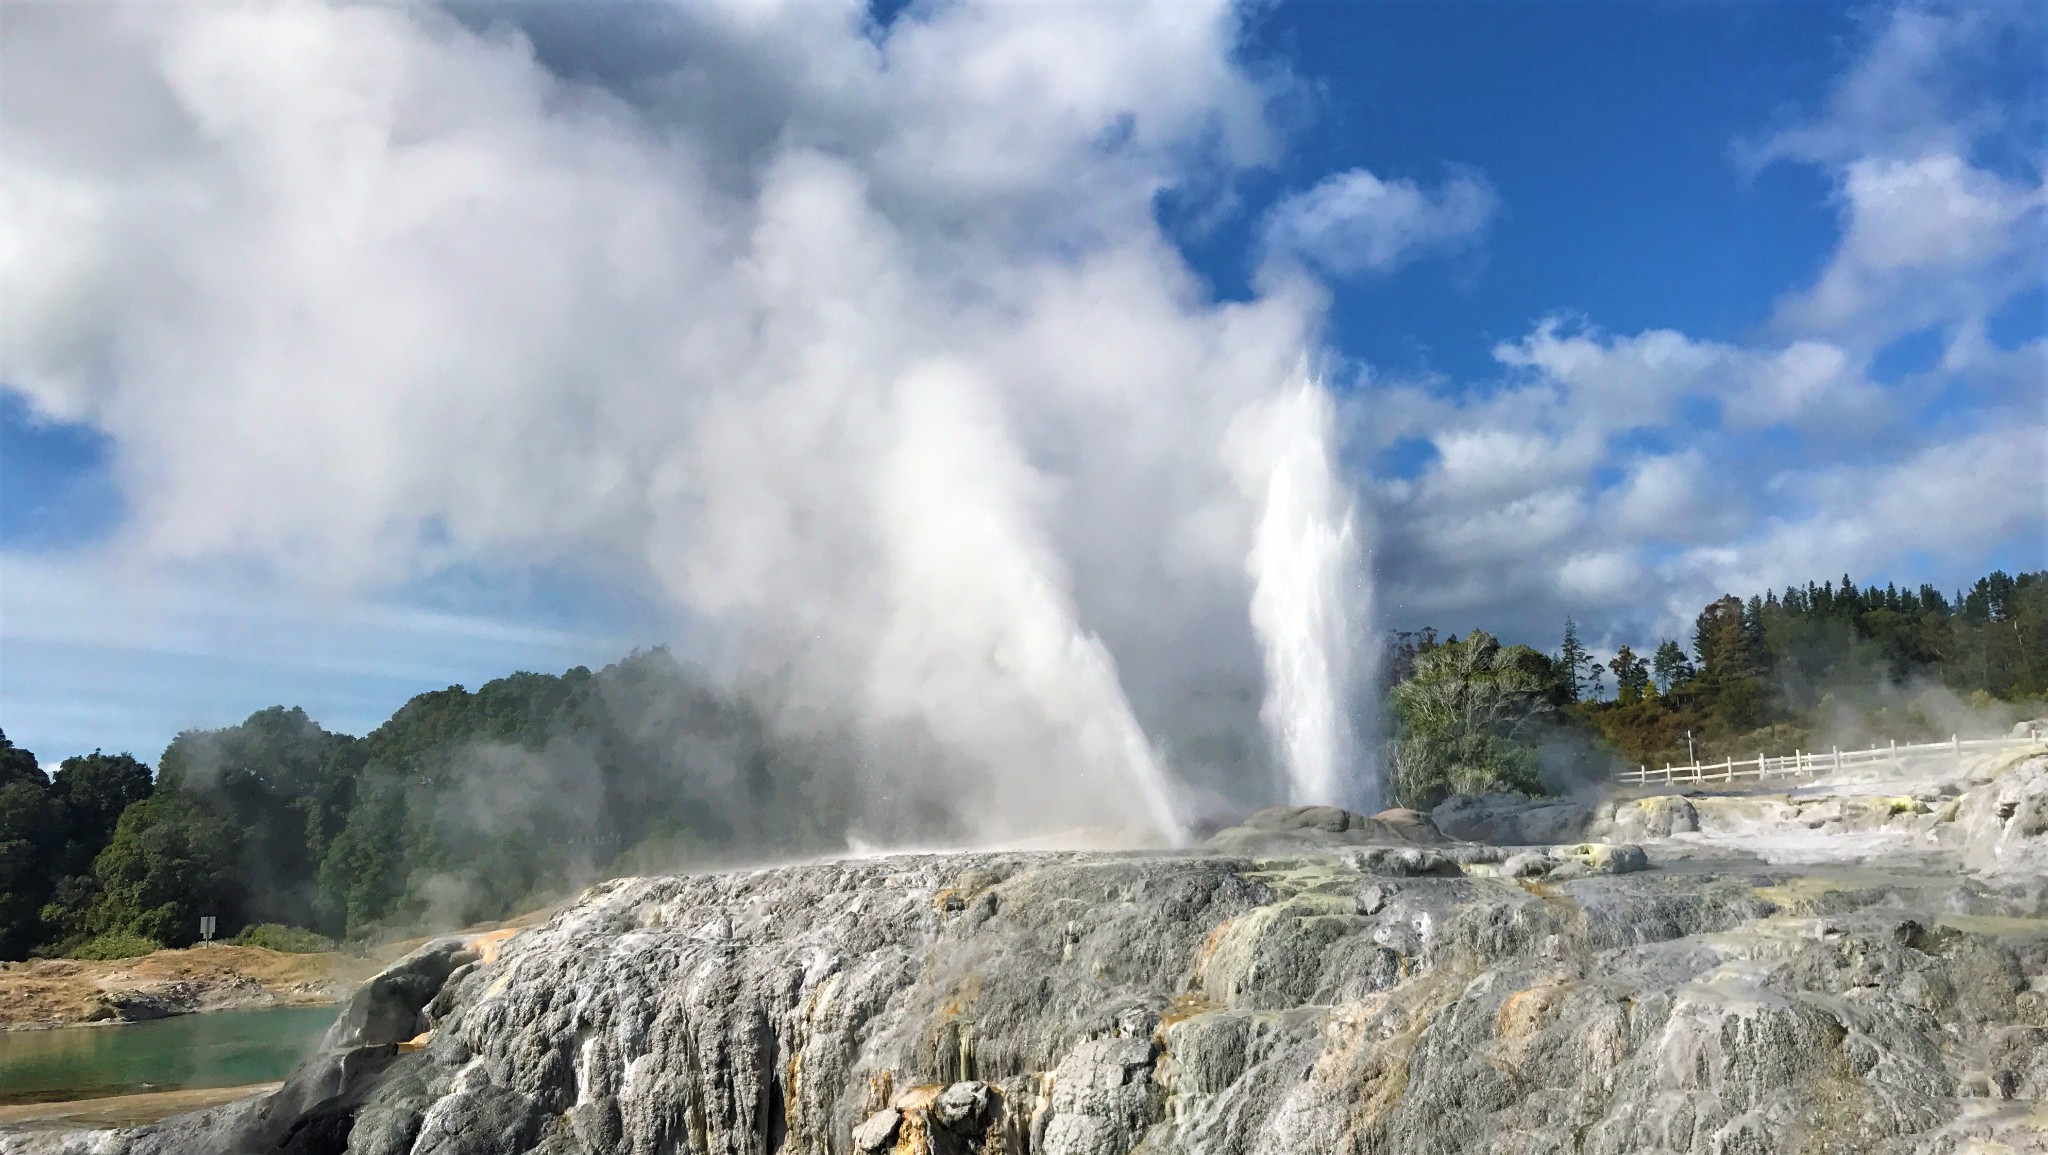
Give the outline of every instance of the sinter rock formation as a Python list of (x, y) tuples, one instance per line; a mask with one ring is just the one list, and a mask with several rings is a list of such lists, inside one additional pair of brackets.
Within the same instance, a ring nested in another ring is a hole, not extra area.
[(433, 942), (358, 992), (315, 1057), (273, 1096), (136, 1130), (0, 1139), (0, 1151), (492, 1155), (520, 1152), (1106, 1155), (1344, 1152), (1988, 1152), (2048, 1150), (2048, 763), (2036, 752), (1884, 781), (1822, 784), (1768, 794), (1668, 795), (1559, 804), (1456, 799), (1429, 817), (1398, 811), (1370, 819), (1326, 809), (1264, 812), (1201, 849), (1176, 853), (966, 853), (887, 857), (688, 877), (621, 879), (593, 889), (544, 924), (499, 942)]

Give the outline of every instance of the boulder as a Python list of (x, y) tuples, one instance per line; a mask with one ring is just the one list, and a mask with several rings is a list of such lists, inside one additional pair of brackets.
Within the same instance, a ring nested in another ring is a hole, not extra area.
[[(1623, 874), (1646, 870), (1649, 865), (1648, 857), (1641, 847), (1633, 844), (1581, 843), (1550, 848), (1550, 856), (1561, 861), (1559, 866), (1577, 865), (1587, 874)], [(1558, 868), (1553, 868), (1550, 875), (1555, 878)]]
[(1400, 841), (1417, 844), (1438, 844), (1448, 840), (1429, 816), (1417, 810), (1405, 808), (1390, 808), (1374, 815), (1368, 820), (1376, 832)]
[(962, 1135), (976, 1135), (984, 1128), (990, 1102), (989, 1085), (980, 1081), (965, 1081), (949, 1085), (935, 1100), (929, 1112), (930, 1118), (941, 1127)]
[(463, 965), (477, 961), (479, 955), (468, 948), (462, 938), (453, 936), (430, 941), (379, 973), (355, 993), (324, 1037), (322, 1047), (331, 1051), (396, 1044), (416, 1037), (427, 1026), (421, 1013), (441, 991), (453, 972)]
[(857, 1150), (864, 1152), (882, 1152), (894, 1146), (902, 1119), (901, 1113), (896, 1108), (885, 1108), (870, 1116), (854, 1129), (852, 1139)]

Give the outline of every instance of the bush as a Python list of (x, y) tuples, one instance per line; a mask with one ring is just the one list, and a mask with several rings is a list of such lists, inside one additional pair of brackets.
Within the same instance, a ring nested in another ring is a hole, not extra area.
[(1426, 810), (1452, 793), (1541, 793), (1542, 787), (1535, 747), (1520, 739), (1553, 710), (1547, 697), (1553, 680), (1547, 659), (1524, 646), (1501, 647), (1496, 638), (1475, 629), (1467, 638), (1453, 640), (1417, 656), (1410, 675), (1396, 686), (1392, 696), (1401, 734), (1394, 748), (1396, 801), (1405, 806)]
[(103, 961), (139, 957), (163, 949), (161, 944), (152, 939), (127, 932), (116, 931), (99, 935), (85, 941), (68, 952), (68, 957), (87, 960)]
[(337, 947), (334, 941), (313, 931), (272, 923), (248, 926), (230, 940), (235, 945), (259, 948), (284, 953), (322, 953), (335, 951)]
[(1478, 795), (1516, 793), (1534, 796), (1544, 792), (1536, 749), (1519, 742), (1482, 732), (1450, 735), (1412, 734), (1396, 743), (1394, 793), (1398, 803), (1425, 811), (1452, 794)]

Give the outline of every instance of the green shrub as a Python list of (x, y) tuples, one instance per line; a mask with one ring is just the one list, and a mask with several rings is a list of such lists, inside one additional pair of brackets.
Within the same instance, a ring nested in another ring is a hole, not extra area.
[(248, 926), (230, 940), (235, 945), (261, 948), (283, 953), (320, 953), (331, 952), (338, 949), (334, 941), (313, 931), (272, 923)]
[(1447, 735), (1412, 734), (1395, 744), (1394, 795), (1402, 805), (1427, 810), (1452, 793), (1478, 795), (1516, 793), (1534, 796), (1544, 792), (1536, 751), (1528, 745), (1484, 732)]
[(87, 940), (69, 952), (69, 957), (88, 960), (113, 960), (137, 957), (163, 949), (160, 943), (152, 939), (127, 932), (116, 931), (102, 934)]
[(1502, 647), (1493, 636), (1475, 629), (1466, 638), (1453, 640), (1417, 655), (1411, 674), (1394, 688), (1392, 699), (1401, 734), (1394, 748), (1394, 795), (1401, 805), (1427, 810), (1450, 794), (1542, 793), (1535, 746), (1522, 739), (1549, 715), (1550, 668), (1546, 658), (1525, 646)]

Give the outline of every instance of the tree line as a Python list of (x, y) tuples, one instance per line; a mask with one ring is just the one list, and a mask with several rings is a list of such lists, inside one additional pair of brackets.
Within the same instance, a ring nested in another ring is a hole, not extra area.
[[(127, 753), (66, 758), (53, 775), (0, 734), (0, 960), (39, 954), (119, 955), (194, 942), (202, 914), (216, 916), (222, 936), (288, 928), (343, 941), (502, 917), (604, 876), (732, 858), (822, 851), (840, 845), (862, 781), (855, 742), (780, 733), (750, 696), (714, 687), (659, 649), (596, 670), (522, 674), (418, 695), (363, 737), (326, 731), (298, 708), (271, 707), (232, 727), (178, 734), (152, 768)], [(1388, 765), (1396, 801), (1425, 808), (1454, 793), (1542, 792), (1569, 776), (1634, 763), (1684, 762), (1689, 747), (1703, 759), (1785, 752), (1812, 739), (1830, 706), (1859, 688), (1923, 682), (1984, 703), (2031, 703), (2048, 693), (2048, 573), (1999, 573), (1955, 594), (1827, 582), (1705, 605), (1684, 644), (1670, 637), (1596, 661), (1569, 620), (1556, 652), (1507, 643), (1481, 631), (1442, 639), (1431, 629), (1395, 635), (1386, 660)], [(1903, 739), (1928, 721), (1885, 705), (1870, 715)]]
[(560, 675), (517, 673), (469, 691), (459, 686), (419, 695), (362, 738), (326, 731), (298, 708), (273, 707), (223, 729), (181, 733), (162, 754), (156, 772), (128, 754), (65, 758), (54, 777), (0, 735), (0, 960), (54, 953), (110, 957), (196, 941), (201, 915), (214, 915), (223, 936), (257, 926), (303, 928), (334, 939), (368, 938), (435, 923), (458, 924), (505, 916), (605, 875), (720, 857), (811, 850), (831, 846), (852, 776), (834, 762), (843, 752), (774, 736), (757, 708), (694, 675), (663, 650), (653, 649), (595, 672), (581, 666)]
[(1859, 586), (1848, 577), (1740, 598), (1727, 594), (1702, 607), (1685, 642), (1666, 637), (1640, 649), (1623, 643), (1604, 662), (1591, 653), (1568, 618), (1556, 652), (1505, 644), (1481, 631), (1443, 641), (1430, 629), (1394, 635), (1387, 661), (1390, 765), (1397, 801), (1427, 807), (1451, 793), (1541, 792), (1545, 760), (1653, 765), (1808, 750), (1847, 713), (1870, 741), (1927, 739), (1949, 733), (1901, 688), (1940, 687), (1967, 704), (2040, 710), (2048, 696), (2048, 570), (2010, 575), (2000, 570), (1949, 596), (1934, 587)]

